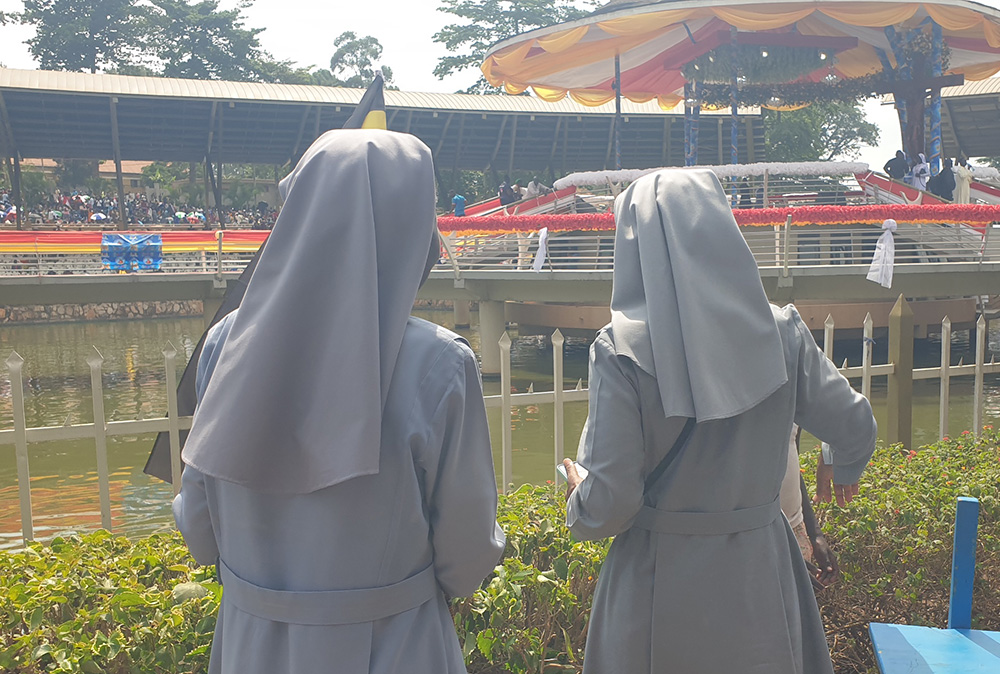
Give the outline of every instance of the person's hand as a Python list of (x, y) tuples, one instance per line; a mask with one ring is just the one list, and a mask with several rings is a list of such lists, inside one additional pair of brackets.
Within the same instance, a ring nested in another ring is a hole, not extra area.
[(563, 460), (563, 464), (566, 470), (567, 479), (566, 500), (568, 501), (573, 492), (582, 481), (577, 470), (575, 462), (567, 458)]
[(837, 563), (836, 557), (830, 548), (826, 540), (824, 535), (820, 534), (812, 542), (813, 555), (816, 563), (814, 567), (816, 580), (824, 587), (829, 585), (836, 580), (839, 574), (839, 567)]
[(821, 572), (814, 564), (807, 560), (804, 560), (810, 579), (814, 591), (818, 591), (822, 590), (826, 587), (819, 579)]
[(833, 485), (833, 466), (824, 463), (821, 453), (817, 458), (816, 477), (816, 495), (813, 502), (831, 502), (833, 498), (832, 483)]
[(859, 492), (859, 487), (858, 483), (850, 484), (838, 484), (834, 483), (833, 487), (836, 500), (838, 506), (842, 507), (851, 502), (855, 496), (857, 496)]

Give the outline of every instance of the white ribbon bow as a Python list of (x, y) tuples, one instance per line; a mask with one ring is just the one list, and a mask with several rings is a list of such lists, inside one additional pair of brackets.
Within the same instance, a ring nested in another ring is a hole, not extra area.
[(891, 288), (893, 275), (894, 259), (894, 233), (898, 227), (894, 219), (888, 219), (883, 222), (883, 232), (877, 242), (872, 262), (866, 279), (875, 282), (886, 288)]

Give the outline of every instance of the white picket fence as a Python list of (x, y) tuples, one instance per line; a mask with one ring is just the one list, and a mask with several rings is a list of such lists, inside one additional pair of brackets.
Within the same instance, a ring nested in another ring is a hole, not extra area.
[[(166, 374), (167, 414), (165, 418), (108, 421), (105, 414), (102, 375), (103, 357), (95, 347), (86, 361), (90, 369), (94, 423), (28, 428), (25, 419), (23, 358), (13, 351), (5, 362), (9, 371), (14, 427), (0, 430), (0, 446), (13, 445), (16, 455), (22, 537), (25, 542), (34, 540), (30, 486), (29, 447), (33, 444), (56, 440), (93, 440), (96, 453), (102, 527), (112, 530), (107, 443), (107, 437), (168, 432), (170, 437), (171, 475), (180, 476), (180, 431), (190, 429), (192, 417), (178, 415), (176, 388), (177, 350), (169, 342), (163, 352)], [(501, 479), (505, 492), (512, 483), (512, 408), (521, 405), (554, 404), (554, 439), (553, 460), (556, 465), (563, 459), (564, 435), (564, 407), (566, 403), (586, 401), (589, 393), (579, 380), (572, 389), (565, 389), (563, 363), (565, 339), (557, 328), (551, 338), (553, 349), (553, 390), (535, 392), (532, 385), (527, 392), (515, 393), (511, 391), (511, 340), (507, 332), (500, 338), (501, 360), (500, 394), (484, 397), (487, 408), (501, 408)], [(940, 379), (940, 437), (947, 435), (951, 379), (974, 376), (973, 413), (973, 430), (978, 436), (983, 426), (983, 375), (1000, 373), (1000, 363), (985, 360), (987, 336), (986, 321), (981, 317), (977, 324), (975, 363), (951, 365), (951, 322), (946, 316), (941, 325), (941, 366), (912, 369), (913, 380)], [(870, 398), (872, 378), (895, 374), (895, 363), (874, 364), (872, 360), (873, 322), (869, 314), (864, 321), (862, 363), (851, 367), (846, 360), (839, 369), (849, 379), (860, 380), (861, 393)], [(824, 351), (832, 359), (835, 326), (832, 317), (828, 317), (824, 329)], [(173, 479), (174, 493), (180, 489), (180, 479)]]

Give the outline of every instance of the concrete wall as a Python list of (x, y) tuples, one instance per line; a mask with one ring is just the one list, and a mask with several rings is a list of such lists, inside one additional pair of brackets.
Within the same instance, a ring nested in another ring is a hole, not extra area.
[(9, 306), (0, 306), (0, 324), (89, 321), (126, 320), (144, 318), (202, 316), (204, 304), (199, 300), (177, 301), (113, 302), (91, 304), (68, 304)]

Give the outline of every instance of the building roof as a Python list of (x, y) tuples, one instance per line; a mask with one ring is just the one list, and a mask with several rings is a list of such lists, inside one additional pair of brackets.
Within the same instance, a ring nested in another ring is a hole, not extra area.
[(955, 87), (942, 89), (942, 102), (941, 119), (943, 152), (945, 156), (955, 157), (961, 155), (969, 157), (1000, 156), (1000, 76)]
[[(8, 155), (13, 148), (23, 157), (113, 159), (113, 109), (117, 125), (120, 155), (124, 160), (203, 161), (208, 154), (214, 161), (282, 164), (298, 156), (321, 132), (343, 126), (364, 91), (333, 87), (157, 78), (30, 70), (0, 69), (0, 139)], [(439, 168), (555, 171), (598, 169), (614, 165), (611, 135), (614, 106), (587, 107), (566, 99), (553, 105), (529, 96), (485, 96), (385, 91), (389, 128), (415, 134), (431, 147)], [(637, 103), (623, 101), (622, 158), (630, 166), (678, 164), (683, 162), (683, 110), (663, 111), (655, 102)], [(702, 118), (701, 151), (711, 158), (728, 143), (711, 130), (728, 119), (728, 112), (705, 113)], [(740, 142), (748, 160), (764, 154), (762, 130), (757, 111), (748, 111)]]

